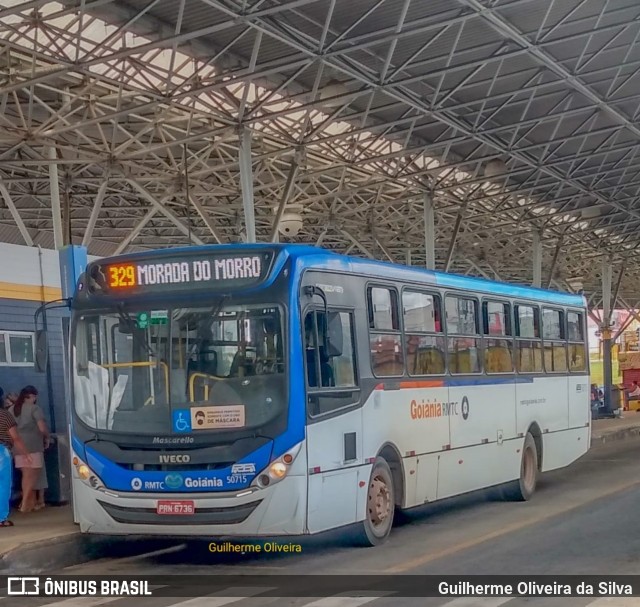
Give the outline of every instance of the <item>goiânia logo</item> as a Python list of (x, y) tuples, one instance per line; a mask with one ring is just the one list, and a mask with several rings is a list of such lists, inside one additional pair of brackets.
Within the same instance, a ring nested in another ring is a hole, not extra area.
[(182, 486), (183, 480), (181, 476), (176, 474), (170, 474), (165, 477), (165, 483), (168, 488), (172, 489), (176, 489)]

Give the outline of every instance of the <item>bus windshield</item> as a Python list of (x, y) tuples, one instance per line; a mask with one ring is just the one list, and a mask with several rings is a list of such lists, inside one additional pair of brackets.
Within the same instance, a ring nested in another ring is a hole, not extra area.
[(170, 434), (176, 432), (234, 432), (262, 427), (287, 414), (287, 392), (282, 310), (276, 305), (219, 305), (207, 308), (131, 309), (98, 313), (88, 312), (78, 317), (74, 346), (74, 372), (75, 410), (80, 419), (92, 429), (127, 434)]

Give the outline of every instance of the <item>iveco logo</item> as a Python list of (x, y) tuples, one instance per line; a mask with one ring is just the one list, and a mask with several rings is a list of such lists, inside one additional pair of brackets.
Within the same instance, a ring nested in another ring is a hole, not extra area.
[(159, 458), (160, 463), (166, 464), (167, 463), (189, 463), (191, 459), (189, 455), (160, 455)]

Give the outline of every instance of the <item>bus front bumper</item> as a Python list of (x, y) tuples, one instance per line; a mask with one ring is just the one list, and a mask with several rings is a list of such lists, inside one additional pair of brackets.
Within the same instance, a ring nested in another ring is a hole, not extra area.
[[(76, 483), (74, 490), (78, 520), (82, 532), (100, 534), (125, 535), (129, 534), (175, 536), (201, 536), (205, 533), (220, 536), (260, 536), (299, 535), (304, 533), (306, 513), (306, 478), (302, 476), (289, 476), (278, 483), (264, 489), (255, 489), (222, 493), (199, 493), (145, 494), (93, 489), (83, 483)], [(185, 501), (194, 503), (194, 514), (157, 514), (158, 501)]]

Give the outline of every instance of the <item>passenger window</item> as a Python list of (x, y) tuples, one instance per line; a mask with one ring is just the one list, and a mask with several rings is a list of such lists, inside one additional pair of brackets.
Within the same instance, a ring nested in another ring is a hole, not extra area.
[(441, 311), (441, 301), (439, 296), (416, 291), (405, 290), (402, 295), (405, 336), (405, 344), (408, 373), (413, 376), (430, 375), (443, 375), (446, 371), (446, 353), (445, 340), (442, 334)]
[(584, 337), (584, 318), (583, 314), (574, 312), (567, 312), (567, 318), (568, 338), (569, 342), (568, 349), (568, 363), (570, 372), (584, 372), (587, 368), (587, 354), (586, 345)]
[(545, 308), (543, 310), (543, 338), (546, 340), (564, 340), (563, 319), (563, 313), (559, 311)]
[(406, 333), (441, 333), (440, 304), (439, 297), (430, 294), (405, 290), (402, 295), (404, 318), (404, 329)]
[(540, 338), (538, 314), (538, 309), (531, 306), (522, 306), (516, 306), (517, 337), (532, 339)]
[(370, 348), (372, 371), (375, 376), (380, 377), (404, 376), (404, 355), (399, 320), (397, 294), (395, 290), (381, 287), (370, 287), (368, 291), (368, 300), (370, 335)]
[(476, 301), (469, 299), (450, 296), (446, 298), (446, 313), (447, 333), (450, 335), (474, 335), (478, 334), (476, 307)]
[(488, 301), (483, 303), (483, 309), (485, 324), (485, 334), (492, 336), (511, 336), (511, 317), (509, 304)]
[(543, 361), (541, 343), (537, 341), (529, 340), (518, 340), (517, 345), (516, 367), (518, 372), (523, 373), (543, 373)]
[(546, 372), (551, 373), (561, 373), (566, 372), (568, 368), (567, 359), (567, 350), (565, 342), (564, 344), (565, 332), (563, 323), (564, 317), (564, 313), (560, 311), (547, 308), (543, 308), (543, 329), (544, 351), (544, 363)]
[(480, 340), (472, 337), (451, 337), (452, 335), (467, 336), (478, 334), (477, 309), (477, 302), (471, 299), (449, 296), (446, 299), (446, 324), (449, 337), (448, 342), (448, 366), (451, 374), (468, 374), (479, 373), (482, 368), (480, 357)]
[(370, 337), (370, 346), (372, 366), (372, 370), (375, 376), (380, 377), (385, 377), (400, 376), (404, 374), (404, 359), (401, 338), (400, 334), (372, 334)]
[(513, 340), (507, 337), (512, 335), (511, 326), (511, 320), (510, 305), (502, 302), (490, 302), (483, 302), (484, 333), (490, 338), (485, 339), (484, 367), (487, 374), (513, 373)]
[(369, 303), (369, 325), (372, 330), (388, 331), (386, 330), (399, 331), (399, 325), (397, 311), (397, 297), (396, 292), (385, 288), (373, 287), (369, 289), (368, 305)]
[(519, 373), (529, 374), (530, 373), (543, 373), (544, 368), (543, 363), (543, 354), (540, 331), (539, 314), (538, 308), (533, 306), (517, 305), (515, 307), (516, 333), (516, 368)]
[(468, 374), (479, 373), (481, 369), (479, 340), (474, 338), (450, 338), (448, 342), (448, 351), (449, 369), (452, 374)]

